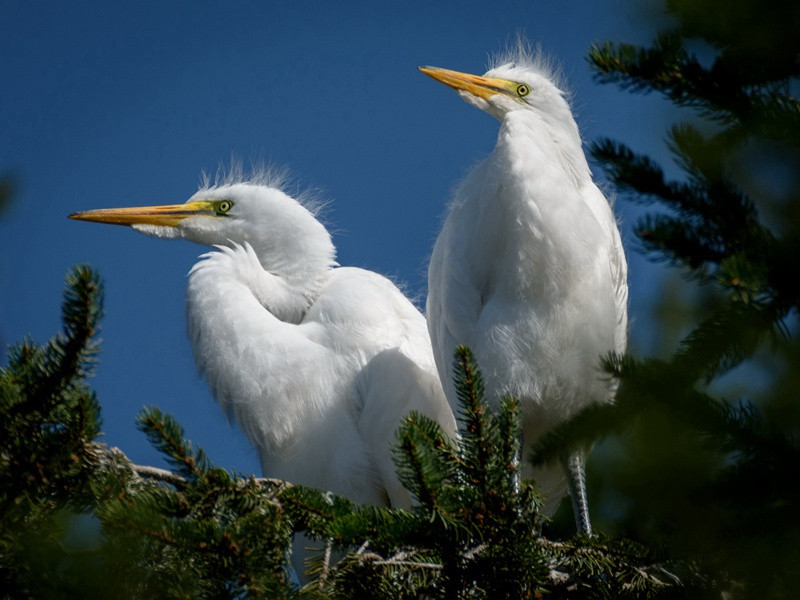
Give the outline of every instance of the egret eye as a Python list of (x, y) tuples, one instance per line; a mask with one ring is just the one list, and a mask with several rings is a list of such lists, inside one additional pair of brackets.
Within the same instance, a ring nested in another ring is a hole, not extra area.
[(516, 92), (519, 97), (523, 97), (529, 94), (530, 92), (530, 87), (525, 84), (519, 84), (516, 89)]
[(229, 211), (233, 206), (233, 202), (229, 200), (223, 200), (217, 203), (216, 212), (223, 215)]

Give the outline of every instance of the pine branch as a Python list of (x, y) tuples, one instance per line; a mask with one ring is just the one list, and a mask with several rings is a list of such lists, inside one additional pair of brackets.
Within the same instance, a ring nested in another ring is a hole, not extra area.
[[(589, 62), (595, 70), (597, 80), (603, 83), (611, 83), (631, 92), (661, 92), (676, 105), (696, 109), (703, 118), (729, 127), (740, 126), (767, 134), (775, 132), (783, 138), (788, 127), (800, 125), (800, 114), (794, 98), (785, 97), (782, 102), (775, 103), (775, 96), (766, 94), (757, 88), (749, 88), (742, 80), (742, 74), (748, 71), (730, 68), (732, 64), (721, 58), (709, 69), (703, 67), (697, 59), (685, 50), (681, 34), (674, 30), (661, 33), (650, 48), (645, 49), (629, 44), (607, 42), (593, 45), (589, 51)], [(781, 116), (782, 124), (768, 118), (767, 106), (776, 109)]]
[(776, 316), (771, 306), (754, 302), (746, 304), (737, 302), (716, 312), (696, 327), (681, 343), (673, 359), (673, 369), (684, 372), (687, 379), (711, 381), (733, 368), (754, 354), (766, 337), (775, 333)]
[(147, 435), (151, 443), (162, 452), (167, 455), (168, 459), (184, 477), (195, 479), (211, 468), (210, 462), (202, 449), (194, 450), (190, 442), (186, 441), (184, 430), (172, 417), (163, 413), (157, 407), (146, 407), (138, 418), (138, 428)]
[[(629, 356), (608, 355), (604, 362), (607, 371), (622, 382), (615, 404), (591, 404), (574, 416), (545, 434), (534, 446), (532, 460), (535, 465), (556, 462), (563, 448), (578, 445), (590, 445), (598, 439), (627, 432), (641, 416), (660, 411), (669, 411), (678, 421), (702, 435), (705, 445), (710, 449), (727, 452), (750, 453), (766, 452), (775, 461), (781, 456), (796, 456), (798, 451), (785, 436), (765, 436), (759, 431), (761, 419), (754, 405), (744, 403), (735, 408), (696, 389), (696, 381), (703, 376), (716, 377), (704, 363), (696, 360), (697, 354), (705, 354), (718, 370), (723, 357), (716, 358), (714, 335), (710, 334), (709, 347), (695, 346), (678, 355), (670, 362), (656, 360), (638, 361)], [(721, 349), (732, 353), (731, 347), (723, 341)]]
[(497, 440), (491, 416), (483, 402), (484, 386), (482, 377), (471, 351), (463, 345), (456, 348), (454, 369), (455, 387), (462, 411), (461, 418), (465, 426), (461, 446), (463, 450), (462, 467), (466, 485), (475, 487), (480, 495), (485, 498), (489, 491), (486, 476), (491, 462), (490, 453)]
[(98, 329), (102, 311), (102, 285), (97, 274), (85, 266), (77, 266), (66, 275), (66, 285), (62, 307), (63, 333), (55, 336), (42, 348), (29, 342), (10, 348), (8, 374), (11, 378), (10, 382), (19, 387), (19, 401), (6, 409), (15, 413), (32, 413), (53, 408), (62, 392), (67, 391), (76, 380), (88, 376), (97, 349), (92, 340)]
[(601, 163), (608, 176), (620, 190), (635, 193), (631, 199), (646, 204), (650, 204), (658, 200), (674, 205), (678, 205), (691, 191), (684, 185), (666, 182), (662, 168), (649, 157), (636, 153), (626, 145), (607, 138), (602, 138), (590, 144), (590, 153), (595, 160)]
[(384, 558), (378, 554), (364, 551), (365, 545), (356, 552), (357, 559), (363, 563), (370, 562), (371, 566), (380, 568), (385, 567), (398, 567), (427, 570), (438, 573), (443, 569), (442, 564), (434, 562), (428, 562), (424, 560), (411, 560), (421, 554), (416, 551), (401, 551), (391, 556)]
[(442, 430), (436, 422), (417, 412), (413, 412), (403, 420), (403, 426), (399, 429), (395, 456), (398, 460), (398, 475), (401, 481), (422, 504), (436, 504), (435, 491), (449, 474), (445, 460), (437, 460), (440, 456), (440, 450), (447, 446)]
[[(194, 577), (182, 580), (187, 594), (198, 595), (201, 589), (245, 589), (259, 597), (266, 589), (288, 589), (283, 572), (290, 529), (279, 494), (292, 486), (282, 481), (230, 475), (214, 468), (187, 470), (185, 460), (175, 465), (179, 474), (152, 467), (131, 464), (118, 449), (95, 444), (93, 449), (104, 468), (106, 478), (127, 481), (123, 491), (98, 507), (98, 515), (113, 543), (131, 544), (135, 539), (141, 554), (136, 560), (148, 555), (163, 563), (162, 568), (167, 571), (187, 565)], [(184, 449), (190, 444), (171, 435), (159, 435), (153, 440), (174, 455), (176, 439)], [(160, 414), (151, 431), (174, 430), (175, 424)], [(184, 452), (182, 457), (197, 456), (199, 450), (191, 455)], [(142, 539), (150, 540), (142, 546)]]
[[(107, 468), (117, 468), (123, 476), (130, 470), (139, 481), (155, 481), (169, 484), (179, 489), (191, 484), (191, 479), (169, 470), (153, 466), (136, 464), (130, 461), (121, 449), (94, 441), (91, 445), (91, 451), (97, 463), (103, 465)], [(237, 479), (242, 484), (251, 482), (271, 493), (277, 493), (294, 485), (284, 480), (264, 477), (244, 476)]]
[(771, 237), (758, 223), (757, 213), (750, 199), (726, 181), (724, 171), (717, 160), (707, 158), (721, 155), (714, 147), (722, 140), (705, 141), (694, 128), (683, 126), (672, 129), (673, 152), (691, 175), (691, 183), (667, 182), (661, 168), (648, 157), (634, 153), (630, 148), (606, 139), (593, 143), (591, 152), (604, 168), (617, 187), (631, 194), (633, 200), (649, 204), (660, 202), (676, 215), (647, 215), (637, 224), (636, 231), (645, 251), (657, 258), (664, 258), (686, 266), (695, 277), (710, 281), (713, 274), (706, 270), (707, 265), (715, 267), (731, 256), (747, 254), (748, 261), (755, 265), (762, 264), (771, 244)]
[(91, 458), (87, 452), (87, 446), (99, 433), (100, 422), (98, 401), (82, 380), (88, 372), (96, 349), (93, 339), (99, 325), (102, 301), (102, 286), (98, 276), (86, 267), (77, 267), (67, 274), (62, 311), (64, 331), (43, 347), (27, 342), (10, 349), (8, 366), (0, 370), (0, 411), (3, 415), (0, 427), (0, 508), (10, 519), (21, 518), (29, 507), (36, 506), (53, 510), (68, 499), (78, 508), (90, 501), (87, 476), (91, 467)]
[(497, 426), (498, 430), (499, 450), (497, 454), (498, 459), (493, 467), (499, 475), (498, 486), (509, 486), (514, 487), (517, 483), (518, 473), (521, 449), (522, 429), (522, 415), (519, 401), (511, 397), (502, 399)]

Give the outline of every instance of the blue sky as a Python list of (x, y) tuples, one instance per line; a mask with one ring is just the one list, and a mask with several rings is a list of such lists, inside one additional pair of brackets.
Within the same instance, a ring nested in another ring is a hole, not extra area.
[[(60, 328), (59, 310), (64, 274), (73, 263), (90, 263), (104, 277), (106, 296), (100, 362), (92, 382), (103, 407), (105, 442), (121, 447), (135, 462), (160, 462), (133, 421), (143, 405), (154, 404), (175, 416), (219, 465), (259, 473), (258, 462), (245, 437), (226, 421), (195, 371), (184, 323), (184, 291), (187, 272), (203, 248), (189, 243), (151, 239), (124, 228), (68, 221), (68, 213), (93, 208), (182, 202), (196, 191), (202, 170), (212, 174), (236, 158), (247, 164), (254, 159), (288, 167), (301, 186), (316, 188), (329, 203), (325, 216), (338, 248), (339, 263), (373, 269), (404, 283), (410, 294), (424, 304), (427, 259), (440, 226), (448, 194), (456, 182), (493, 147), (498, 124), (416, 70), (423, 63), (482, 74), (488, 58), (521, 33), (553, 57), (565, 70), (585, 141), (608, 135), (665, 160), (664, 126), (675, 112), (660, 98), (635, 96), (593, 82), (585, 56), (592, 41), (611, 40), (647, 44), (654, 33), (640, 4), (632, 1), (398, 2), (39, 2), (6, 0), (0, 10), (0, 116), (0, 172), (12, 171), (20, 186), (13, 203), (0, 217), (0, 343), (3, 347), (28, 335), (42, 343)], [(647, 310), (658, 269), (635, 254), (630, 233), (635, 208), (617, 203), (631, 266), (631, 308), (634, 338), (646, 343)]]

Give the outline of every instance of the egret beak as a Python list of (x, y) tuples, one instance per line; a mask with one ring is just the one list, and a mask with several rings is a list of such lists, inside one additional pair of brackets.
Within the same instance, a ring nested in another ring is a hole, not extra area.
[(515, 95), (516, 83), (498, 78), (489, 78), (450, 70), (436, 67), (422, 66), (418, 69), (425, 74), (458, 91), (466, 91), (473, 95), (486, 100), (499, 93)]
[(134, 225), (141, 224), (176, 227), (183, 219), (193, 216), (217, 216), (214, 203), (209, 201), (195, 201), (181, 204), (156, 206), (105, 209), (101, 209), (78, 212), (68, 216), (71, 219), (121, 225)]

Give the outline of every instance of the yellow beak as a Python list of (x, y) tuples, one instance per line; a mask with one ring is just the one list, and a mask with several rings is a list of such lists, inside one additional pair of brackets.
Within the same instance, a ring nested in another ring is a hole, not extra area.
[(454, 89), (466, 91), (476, 96), (487, 100), (498, 93), (509, 94), (513, 95), (516, 84), (507, 80), (496, 78), (489, 78), (450, 70), (436, 67), (422, 66), (418, 69), (425, 74)]
[(207, 201), (196, 201), (181, 204), (171, 205), (136, 207), (92, 210), (74, 213), (68, 216), (71, 219), (121, 225), (145, 224), (176, 227), (180, 221), (191, 216), (216, 216), (213, 202)]

